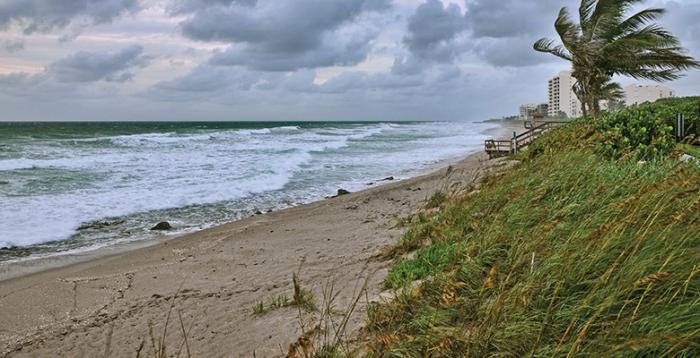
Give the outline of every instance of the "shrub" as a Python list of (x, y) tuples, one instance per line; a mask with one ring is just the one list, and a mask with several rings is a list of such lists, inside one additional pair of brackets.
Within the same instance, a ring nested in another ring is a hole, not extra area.
[(683, 113), (686, 118), (686, 135), (697, 138), (700, 133), (700, 98), (695, 96), (690, 98), (670, 99), (628, 108), (615, 113), (606, 113), (601, 120), (592, 122), (596, 135), (596, 148), (598, 152), (609, 158), (616, 158), (627, 157), (637, 160), (650, 160), (666, 156), (675, 149), (675, 139), (673, 133), (676, 114)]

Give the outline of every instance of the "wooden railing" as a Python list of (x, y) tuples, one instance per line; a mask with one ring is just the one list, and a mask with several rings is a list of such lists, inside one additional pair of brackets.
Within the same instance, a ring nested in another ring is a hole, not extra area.
[(548, 121), (531, 123), (528, 130), (518, 135), (516, 135), (511, 139), (490, 139), (485, 141), (485, 150), (491, 159), (492, 158), (505, 156), (519, 152), (526, 148), (538, 137), (549, 130), (568, 123), (563, 121)]

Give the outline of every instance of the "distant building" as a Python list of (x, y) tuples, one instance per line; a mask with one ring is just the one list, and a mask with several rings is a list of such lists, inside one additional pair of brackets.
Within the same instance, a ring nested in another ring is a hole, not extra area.
[[(537, 107), (531, 113), (543, 113), (551, 117), (556, 117), (563, 113), (570, 118), (578, 117), (582, 115), (581, 103), (578, 99), (573, 90), (576, 79), (572, 77), (572, 71), (562, 71), (548, 82), (548, 104), (538, 105), (525, 105), (520, 107), (520, 117), (523, 118), (524, 109), (529, 114), (529, 118), (533, 116), (527, 110), (532, 110), (533, 106)], [(675, 97), (675, 91), (671, 88), (659, 85), (630, 85), (623, 88), (624, 94), (624, 105), (629, 106), (641, 104), (647, 102), (654, 102), (659, 99)], [(606, 101), (601, 101), (600, 106), (602, 110), (606, 110), (610, 104)], [(613, 108), (618, 104), (613, 103)]]
[(581, 104), (574, 92), (573, 89), (575, 82), (571, 71), (561, 71), (559, 75), (548, 81), (548, 99), (549, 97), (547, 113), (551, 117), (556, 117), (560, 115), (560, 113), (565, 113), (567, 117), (571, 118), (581, 116)]
[(548, 116), (548, 110), (549, 106), (548, 103), (543, 103), (538, 105), (537, 104), (536, 114), (538, 114), (542, 116)]
[(532, 116), (537, 110), (538, 105), (536, 104), (525, 104), (520, 106), (519, 112), (519, 116), (521, 120), (527, 120), (531, 118)]
[(624, 87), (625, 97), (625, 104), (629, 106), (641, 104), (647, 102), (654, 102), (659, 99), (666, 98), (675, 97), (675, 91), (669, 87), (658, 85), (631, 85)]
[(524, 120), (530, 120), (537, 116), (538, 117), (543, 117), (548, 116), (548, 104), (544, 103), (545, 104), (525, 104), (520, 106), (519, 113), (519, 119)]

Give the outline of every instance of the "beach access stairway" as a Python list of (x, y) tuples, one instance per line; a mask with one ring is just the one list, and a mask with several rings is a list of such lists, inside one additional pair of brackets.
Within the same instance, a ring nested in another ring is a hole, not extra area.
[(515, 135), (510, 139), (489, 139), (485, 141), (485, 150), (490, 159), (507, 156), (521, 151), (528, 147), (534, 140), (551, 129), (559, 127), (570, 122), (566, 121), (546, 121), (542, 122), (526, 121), (525, 124), (526, 131), (520, 134), (512, 133)]

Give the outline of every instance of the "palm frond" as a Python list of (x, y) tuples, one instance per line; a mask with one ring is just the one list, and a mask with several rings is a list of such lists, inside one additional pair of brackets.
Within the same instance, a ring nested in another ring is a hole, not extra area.
[(624, 35), (636, 31), (651, 22), (656, 20), (660, 17), (665, 13), (665, 9), (659, 8), (649, 8), (641, 11), (631, 16), (627, 19), (623, 21), (616, 27), (616, 32), (609, 35), (614, 36)]
[(538, 51), (548, 53), (571, 62), (573, 69), (572, 76), (576, 79), (575, 92), (585, 106), (591, 109), (594, 118), (598, 112), (598, 102), (602, 99), (616, 99), (621, 92), (618, 84), (612, 82), (613, 76), (620, 75), (656, 81), (666, 81), (679, 78), (682, 71), (694, 68), (700, 68), (700, 62), (687, 55), (676, 37), (656, 22), (666, 11), (661, 8), (649, 8), (629, 14), (642, 0), (580, 0), (579, 13), (579, 22), (572, 19), (567, 8), (561, 8), (554, 25), (561, 42), (557, 43), (549, 39), (541, 39), (534, 44), (534, 49)]
[(579, 9), (579, 15), (581, 27), (586, 27), (584, 26), (591, 18), (592, 14), (598, 0), (582, 0)]
[(578, 37), (580, 31), (580, 27), (573, 20), (570, 16), (568, 9), (565, 7), (560, 10), (558, 17), (555, 22), (555, 29), (561, 38), (565, 47), (567, 43), (572, 43), (576, 41)]
[(555, 41), (546, 38), (542, 38), (536, 42), (533, 47), (536, 51), (545, 53), (549, 53), (565, 60), (573, 61), (572, 55), (561, 45), (555, 45)]
[(604, 100), (613, 101), (618, 101), (624, 98), (625, 94), (620, 84), (609, 79), (601, 86), (599, 98)]

